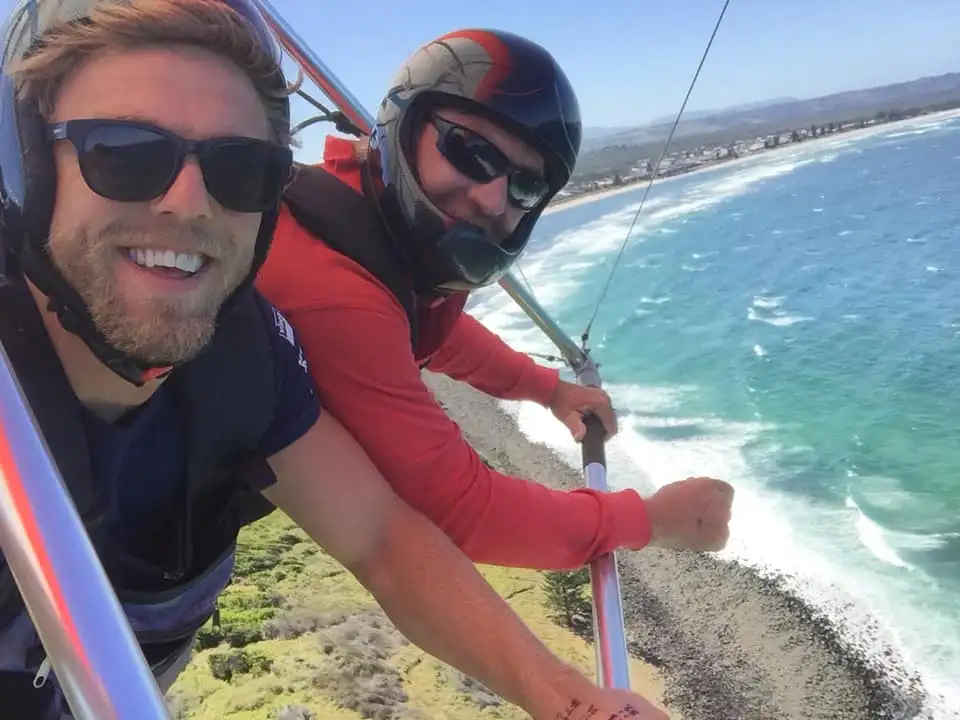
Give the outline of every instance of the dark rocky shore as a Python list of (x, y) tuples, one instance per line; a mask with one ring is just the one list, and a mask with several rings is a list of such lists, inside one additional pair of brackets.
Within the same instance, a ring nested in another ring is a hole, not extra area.
[[(661, 669), (666, 685), (664, 702), (687, 720), (906, 720), (921, 717), (925, 692), (919, 680), (904, 671), (892, 649), (882, 658), (883, 668), (852, 642), (845, 640), (830, 619), (786, 590), (781, 578), (765, 576), (747, 566), (725, 562), (707, 554), (664, 551), (654, 548), (619, 554), (626, 626), (631, 653)], [(529, 442), (495, 400), (442, 376), (425, 373), (424, 378), (467, 438), (484, 457), (504, 470), (552, 486), (569, 488), (581, 486), (580, 475), (545, 446)]]

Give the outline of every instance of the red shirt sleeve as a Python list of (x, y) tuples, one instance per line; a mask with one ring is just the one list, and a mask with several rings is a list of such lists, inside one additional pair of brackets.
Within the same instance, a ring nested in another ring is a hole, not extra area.
[(464, 311), (458, 320), (449, 336), (430, 362), (430, 370), (442, 373), (454, 379), (464, 381), (491, 396), (509, 400), (529, 400), (548, 407), (559, 380), (559, 371), (540, 366), (530, 357), (511, 348), (495, 334)]
[[(272, 249), (257, 279), (257, 289), (280, 310), (296, 330), (323, 405), (356, 437), (396, 493), (444, 531), (474, 562), (546, 569), (578, 568), (596, 556), (622, 547), (641, 548), (650, 541), (650, 528), (644, 499), (633, 489), (603, 494), (585, 488), (567, 492), (494, 471), (484, 464), (423, 382), (410, 346), (410, 328), (402, 307), (384, 286), (355, 263), (329, 249), (300, 229), (286, 210), (280, 215)], [(473, 318), (459, 325), (444, 365), (448, 372), (468, 375), (492, 388), (523, 390), (525, 369), (514, 370), (499, 379), (484, 379), (478, 354), (462, 353), (474, 334), (484, 335), (478, 347), (487, 348), (502, 342), (478, 331)], [(522, 368), (524, 363), (513, 358), (513, 368)]]
[(622, 546), (640, 549), (649, 541), (649, 528), (643, 498), (632, 490), (603, 494), (587, 489), (565, 492), (491, 470), (480, 459), (422, 381), (410, 349), (408, 324), (399, 305), (384, 297), (380, 308), (355, 304), (333, 307), (285, 309), (285, 314), (296, 329), (325, 406), (351, 431), (400, 497), (438, 525), (474, 562), (511, 566), (566, 569), (582, 566), (594, 557)]

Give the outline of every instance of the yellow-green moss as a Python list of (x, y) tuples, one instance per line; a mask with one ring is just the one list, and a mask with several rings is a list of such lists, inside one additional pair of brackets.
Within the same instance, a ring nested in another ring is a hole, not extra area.
[[(366, 716), (381, 720), (475, 720), (480, 719), (519, 720), (527, 715), (405, 641), (356, 579), (317, 547), (284, 514), (277, 512), (241, 532), (236, 577), (221, 599), (219, 634), (209, 624), (204, 630), (207, 645), (220, 644), (199, 651), (167, 695), (175, 720), (275, 720), (283, 707), (308, 707), (318, 720), (357, 720)], [(552, 650), (593, 677), (594, 657), (592, 648), (576, 635), (554, 623), (545, 607), (541, 572), (483, 566), (478, 569), (533, 630)], [(228, 683), (212, 676), (210, 656), (242, 652), (256, 659), (254, 672), (234, 674)], [(650, 687), (650, 671), (636, 662), (636, 687)], [(231, 648), (228, 640), (243, 648)]]

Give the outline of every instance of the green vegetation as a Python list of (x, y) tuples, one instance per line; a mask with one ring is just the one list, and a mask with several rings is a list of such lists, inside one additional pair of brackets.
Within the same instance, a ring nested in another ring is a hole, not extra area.
[[(416, 648), (403, 637), (355, 578), (314, 544), (284, 514), (277, 512), (242, 531), (235, 580), (222, 596), (218, 613), (199, 634), (191, 663), (166, 696), (175, 720), (357, 720), (364, 717), (376, 720), (467, 720), (480, 719), (519, 720), (528, 716), (481, 685)], [(573, 632), (552, 619), (549, 596), (569, 598), (581, 593), (576, 612), (590, 611), (582, 582), (575, 591), (563, 590), (578, 573), (545, 573), (507, 568), (481, 567), (481, 572), (542, 640), (561, 657), (593, 674), (593, 649)], [(649, 672), (637, 663), (639, 682), (649, 682)]]
[(553, 613), (553, 619), (570, 629), (576, 631), (582, 631), (592, 616), (592, 606), (591, 599), (585, 591), (590, 583), (589, 569), (585, 568), (570, 572), (555, 571), (545, 573), (543, 583), (547, 606)]

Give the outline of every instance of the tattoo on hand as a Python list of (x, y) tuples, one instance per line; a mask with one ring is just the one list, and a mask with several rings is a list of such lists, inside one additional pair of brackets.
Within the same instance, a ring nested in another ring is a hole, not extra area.
[(591, 703), (587, 708), (579, 699), (573, 699), (565, 711), (557, 716), (557, 720), (592, 720), (597, 717), (598, 709)]
[[(599, 709), (591, 703), (590, 705), (585, 707), (580, 700), (574, 699), (562, 714), (557, 714), (557, 720), (598, 720)], [(609, 715), (606, 720), (624, 720), (640, 715), (639, 710), (629, 704), (625, 704), (617, 713)]]

